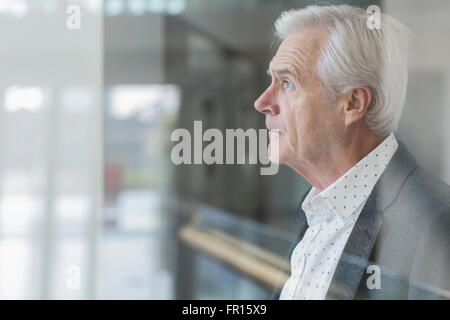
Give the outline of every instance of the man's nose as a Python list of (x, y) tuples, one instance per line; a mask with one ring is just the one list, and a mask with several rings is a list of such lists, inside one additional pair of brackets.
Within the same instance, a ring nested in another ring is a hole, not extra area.
[(275, 115), (279, 113), (279, 109), (274, 98), (274, 93), (270, 85), (261, 95), (255, 102), (254, 105), (255, 109), (262, 113), (266, 115)]

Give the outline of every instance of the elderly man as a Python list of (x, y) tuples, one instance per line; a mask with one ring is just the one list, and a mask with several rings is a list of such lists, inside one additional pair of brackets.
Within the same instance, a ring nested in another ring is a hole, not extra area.
[(282, 42), (269, 67), (272, 83), (255, 103), (255, 108), (266, 116), (266, 127), (271, 130), (271, 143), (278, 142), (278, 161), (289, 166), (313, 185), (302, 201), (297, 217), (298, 221), (290, 255), (291, 274), (281, 290), (280, 299), (413, 299), (450, 297), (450, 188), (443, 182), (426, 174), (403, 145), (394, 136), (403, 107), (407, 83), (406, 45), (409, 32), (398, 20), (386, 15), (381, 15), (381, 28), (371, 28), (366, 11), (346, 5), (336, 6), (311, 6), (301, 10), (293, 10), (283, 13), (275, 23), (276, 33)]

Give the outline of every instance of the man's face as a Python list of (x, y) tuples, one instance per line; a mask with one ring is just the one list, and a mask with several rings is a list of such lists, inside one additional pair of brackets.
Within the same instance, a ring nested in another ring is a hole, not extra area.
[(330, 151), (333, 141), (339, 137), (339, 113), (336, 102), (326, 98), (322, 88), (322, 82), (319, 78), (315, 68), (322, 46), (327, 39), (328, 35), (324, 29), (308, 29), (288, 36), (281, 44), (276, 54), (270, 63), (269, 71), (272, 81), (270, 85), (255, 102), (255, 108), (266, 116), (266, 125), (268, 129), (279, 129), (279, 162), (292, 166), (304, 162), (311, 162)]

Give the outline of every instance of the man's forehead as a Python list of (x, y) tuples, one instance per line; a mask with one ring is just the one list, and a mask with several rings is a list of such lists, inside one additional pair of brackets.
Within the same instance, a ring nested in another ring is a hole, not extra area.
[(308, 60), (308, 55), (305, 51), (300, 48), (292, 48), (286, 51), (278, 51), (276, 55), (271, 60), (269, 65), (269, 69), (275, 72), (282, 70), (288, 70), (293, 73), (301, 68), (305, 68), (308, 63), (309, 59)]
[(293, 64), (293, 68), (297, 64), (307, 64), (313, 62), (318, 55), (325, 39), (326, 34), (320, 29), (309, 29), (295, 33), (286, 37), (280, 45), (275, 55), (272, 59), (269, 65), (269, 68), (273, 68), (279, 64)]

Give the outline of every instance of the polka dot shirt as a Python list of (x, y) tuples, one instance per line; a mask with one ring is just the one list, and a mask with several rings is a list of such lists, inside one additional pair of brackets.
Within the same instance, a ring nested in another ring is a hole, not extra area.
[(337, 265), (346, 243), (361, 211), (365, 204), (373, 188), (397, 149), (399, 144), (392, 132), (384, 141), (341, 177), (320, 193), (313, 187), (302, 204), (302, 208), (306, 215), (308, 227), (302, 239), (296, 246), (291, 257), (291, 275), (284, 285), (280, 296), (281, 300), (297, 299), (308, 300), (320, 300), (325, 298), (327, 292)]

